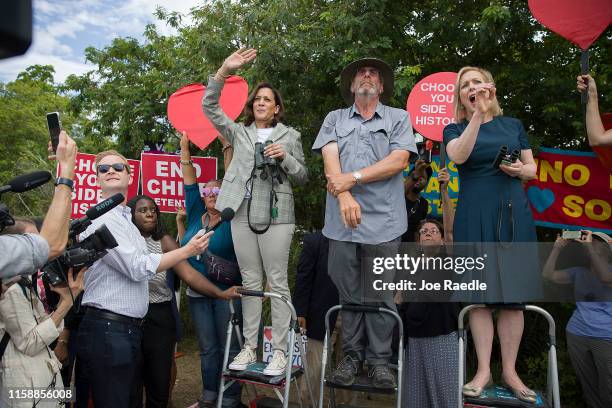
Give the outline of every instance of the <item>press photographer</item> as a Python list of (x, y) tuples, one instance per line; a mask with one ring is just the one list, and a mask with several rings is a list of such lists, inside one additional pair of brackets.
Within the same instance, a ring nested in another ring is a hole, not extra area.
[[(73, 181), (75, 160), (77, 152), (77, 145), (63, 130), (60, 134), (56, 154), (49, 157), (57, 159), (61, 168), (59, 176), (56, 180), (56, 187), (53, 199), (42, 226), (40, 235), (25, 234), (0, 236), (0, 251), (4, 256), (0, 258), (0, 278), (7, 278), (18, 275), (29, 274), (43, 266), (47, 261), (56, 257), (64, 251), (68, 237), (68, 223), (70, 215), (70, 206)], [(2, 192), (10, 191), (19, 192), (25, 191), (47, 182), (39, 171), (31, 180), (26, 177), (13, 179), (9, 185), (2, 188)], [(12, 224), (12, 218), (6, 207), (0, 210), (2, 214), (2, 227)]]

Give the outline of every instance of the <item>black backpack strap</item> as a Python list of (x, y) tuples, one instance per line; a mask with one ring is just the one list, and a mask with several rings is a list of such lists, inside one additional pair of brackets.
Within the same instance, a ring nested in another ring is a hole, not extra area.
[(0, 360), (1, 360), (3, 356), (8, 344), (10, 339), (10, 336), (7, 331), (5, 333), (0, 342)]

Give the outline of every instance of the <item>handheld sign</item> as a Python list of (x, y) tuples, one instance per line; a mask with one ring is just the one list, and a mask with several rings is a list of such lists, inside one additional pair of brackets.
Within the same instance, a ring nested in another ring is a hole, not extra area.
[[(528, 5), (534, 17), (547, 28), (580, 47), (581, 51), (581, 73), (585, 76), (589, 71), (589, 54), (588, 49), (612, 22), (612, 8), (609, 0), (582, 0), (578, 3), (574, 0), (529, 0)], [(586, 90), (581, 97), (582, 104), (586, 106), (587, 100)]]
[(541, 23), (552, 31), (577, 45), (583, 50), (588, 49), (609, 25), (612, 21), (612, 8), (609, 0), (581, 0), (579, 3), (574, 0), (529, 0), (528, 5), (534, 17)]
[(409, 95), (406, 108), (410, 115), (413, 126), (419, 133), (431, 140), (441, 142), (443, 129), (447, 125), (454, 122), (454, 115), (453, 106), (455, 83), (458, 74), (454, 72), (439, 72), (428, 76), (424, 78), (415, 85)]
[[(202, 111), (202, 101), (206, 88), (201, 84), (190, 84), (179, 89), (170, 96), (167, 109), (168, 119), (175, 129), (180, 132), (186, 131), (189, 139), (201, 149), (205, 148), (217, 138), (218, 132)], [(232, 76), (226, 79), (220, 98), (219, 103), (223, 111), (230, 119), (235, 120), (242, 112), (248, 96), (248, 85), (244, 79), (238, 76)]]

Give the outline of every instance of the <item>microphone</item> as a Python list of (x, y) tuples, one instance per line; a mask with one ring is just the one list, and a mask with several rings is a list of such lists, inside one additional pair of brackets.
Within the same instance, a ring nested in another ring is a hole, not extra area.
[(118, 193), (90, 208), (86, 212), (84, 217), (77, 219), (71, 221), (69, 232), (69, 236), (73, 237), (86, 230), (91, 223), (91, 221), (106, 213), (124, 201), (124, 197), (122, 193)]
[(13, 192), (20, 193), (31, 190), (44, 184), (48, 182), (52, 178), (51, 174), (47, 171), (37, 171), (25, 174), (16, 177), (9, 181), (7, 185), (0, 187), (0, 194), (8, 191)]
[[(230, 209), (229, 207), (222, 210), (220, 215), (221, 217), (221, 221), (216, 225), (220, 225), (222, 222), (231, 221), (235, 215), (235, 211), (231, 208)], [(213, 229), (208, 226), (204, 229), (202, 229), (195, 235), (204, 235)], [(196, 258), (199, 262), (201, 258), (201, 253), (199, 256), (198, 254)]]

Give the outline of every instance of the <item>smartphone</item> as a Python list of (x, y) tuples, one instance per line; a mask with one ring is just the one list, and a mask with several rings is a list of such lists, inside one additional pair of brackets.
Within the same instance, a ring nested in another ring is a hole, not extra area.
[(582, 235), (582, 231), (564, 230), (562, 232), (562, 238), (565, 239), (580, 239)]
[(57, 149), (59, 142), (59, 137), (61, 130), (61, 124), (58, 112), (52, 112), (47, 114), (47, 123), (52, 144), (53, 152), (55, 153)]

